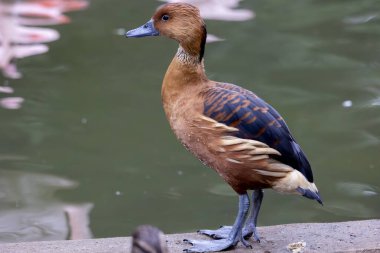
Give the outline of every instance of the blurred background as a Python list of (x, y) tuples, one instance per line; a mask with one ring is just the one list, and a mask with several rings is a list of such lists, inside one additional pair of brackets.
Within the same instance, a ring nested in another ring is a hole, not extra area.
[[(162, 78), (177, 48), (176, 42), (161, 37), (136, 39), (124, 39), (123, 32), (146, 23), (161, 1), (83, 0), (1, 0), (0, 5), (0, 197), (0, 242), (8, 242), (126, 236), (139, 224), (154, 224), (167, 233), (191, 232), (203, 228), (214, 228), (234, 222), (238, 198), (214, 171), (205, 167), (180, 145), (170, 130), (161, 106), (160, 90)], [(252, 90), (278, 109), (308, 156), (313, 168), (317, 185), (324, 200), (324, 206), (301, 197), (280, 195), (270, 190), (266, 190), (258, 226), (302, 222), (325, 222), (380, 218), (380, 2), (376, 0), (294, 0), (285, 2), (280, 0), (186, 0), (200, 7), (210, 33), (205, 62), (209, 78), (234, 83)]]

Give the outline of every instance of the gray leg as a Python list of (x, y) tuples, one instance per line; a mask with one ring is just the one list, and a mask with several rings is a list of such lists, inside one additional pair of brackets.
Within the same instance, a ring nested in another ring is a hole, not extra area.
[(247, 193), (239, 195), (239, 210), (234, 224), (232, 228), (229, 233), (228, 237), (223, 239), (210, 241), (211, 240), (189, 240), (185, 239), (184, 241), (188, 242), (193, 245), (191, 248), (183, 250), (186, 252), (212, 252), (225, 250), (234, 246), (240, 241), (247, 247), (251, 247), (244, 239), (242, 236), (242, 229), (244, 225), (250, 205), (250, 201)]
[[(253, 203), (251, 213), (243, 229), (243, 237), (247, 239), (253, 235), (255, 240), (259, 242), (261, 242), (260, 241), (256, 228), (257, 223), (257, 219), (261, 205), (261, 204), (263, 197), (263, 192), (260, 188), (260, 190), (257, 190), (253, 191), (252, 196), (252, 201)], [(227, 238), (230, 232), (231, 232), (232, 226), (222, 226), (222, 227), (216, 230), (199, 230), (198, 232), (202, 234), (204, 234), (216, 239), (220, 239)]]
[(251, 214), (248, 219), (245, 227), (244, 228), (244, 235), (246, 238), (251, 236), (253, 234), (254, 239), (258, 242), (260, 242), (260, 239), (257, 232), (256, 228), (257, 224), (257, 220), (261, 205), (263, 198), (263, 190), (259, 189), (261, 190), (255, 190), (252, 195), (252, 200), (253, 204)]

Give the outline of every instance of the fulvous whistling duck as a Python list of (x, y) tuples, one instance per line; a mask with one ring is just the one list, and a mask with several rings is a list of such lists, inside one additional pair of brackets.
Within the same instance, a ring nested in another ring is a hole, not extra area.
[[(284, 120), (276, 110), (252, 92), (236, 85), (209, 80), (205, 73), (203, 60), (207, 33), (205, 24), (201, 17), (198, 9), (191, 5), (183, 3), (168, 3), (159, 8), (148, 22), (142, 26), (127, 32), (125, 37), (165, 36), (175, 40), (179, 43), (179, 47), (165, 75), (162, 86), (162, 99), (165, 112), (171, 127), (177, 137), (186, 148), (205, 164), (215, 170), (236, 192), (239, 196), (239, 209), (234, 225), (215, 230), (200, 230), (201, 233), (217, 239), (212, 241), (202, 240), (186, 240), (193, 246), (185, 252), (199, 252), (220, 251), (233, 247), (239, 242), (248, 247), (252, 246), (245, 240), (253, 235), (255, 240), (260, 241), (256, 229), (257, 219), (263, 197), (263, 189), (270, 188), (283, 193), (297, 194), (317, 201), (322, 204), (317, 188), (313, 182), (313, 174), (309, 163), (304, 153), (291, 134)], [(248, 190), (253, 190), (252, 201), (253, 206), (247, 219), (250, 205)]]
[(157, 228), (149, 225), (142, 225), (137, 227), (132, 236), (132, 248), (131, 253), (168, 253), (167, 248), (166, 241), (163, 232)]

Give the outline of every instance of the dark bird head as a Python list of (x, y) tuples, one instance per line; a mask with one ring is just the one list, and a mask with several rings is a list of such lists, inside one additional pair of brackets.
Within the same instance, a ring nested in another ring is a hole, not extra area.
[(166, 242), (163, 232), (155, 227), (148, 225), (141, 225), (135, 230), (132, 236), (132, 249), (131, 253), (168, 253)]

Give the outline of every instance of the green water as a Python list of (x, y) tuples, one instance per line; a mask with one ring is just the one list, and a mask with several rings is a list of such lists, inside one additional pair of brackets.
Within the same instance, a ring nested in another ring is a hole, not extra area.
[[(8, 84), (15, 89), (15, 95), (26, 99), (20, 110), (0, 109), (0, 242), (35, 240), (64, 239), (68, 237), (66, 206), (93, 205), (89, 214), (90, 228), (94, 237), (128, 236), (136, 226), (145, 223), (156, 225), (167, 233), (194, 231), (201, 228), (213, 228), (233, 222), (237, 209), (237, 197), (212, 170), (203, 166), (177, 142), (168, 125), (161, 106), (160, 96), (161, 82), (166, 69), (177, 48), (176, 43), (165, 38), (126, 39), (115, 34), (115, 30), (122, 27), (129, 29), (137, 27), (147, 21), (159, 3), (154, 1), (92, 1), (87, 10), (68, 14), (74, 22), (66, 25), (54, 27), (61, 33), (61, 39), (50, 44), (50, 53), (18, 60), (17, 64), (24, 77), (19, 80), (8, 80)], [(276, 107), (286, 120), (294, 135), (308, 156), (313, 168), (316, 183), (324, 200), (324, 206), (301, 197), (280, 195), (270, 190), (266, 190), (258, 226), (298, 222), (323, 222), (380, 218), (380, 4), (378, 0), (345, 1), (297, 0), (284, 2), (280, 0), (251, 1), (245, 0), (240, 7), (256, 11), (255, 19), (243, 22), (207, 21), (208, 31), (226, 40), (206, 45), (206, 70), (211, 79), (235, 83), (252, 90)], [(7, 82), (1, 76), (1, 83)]]

